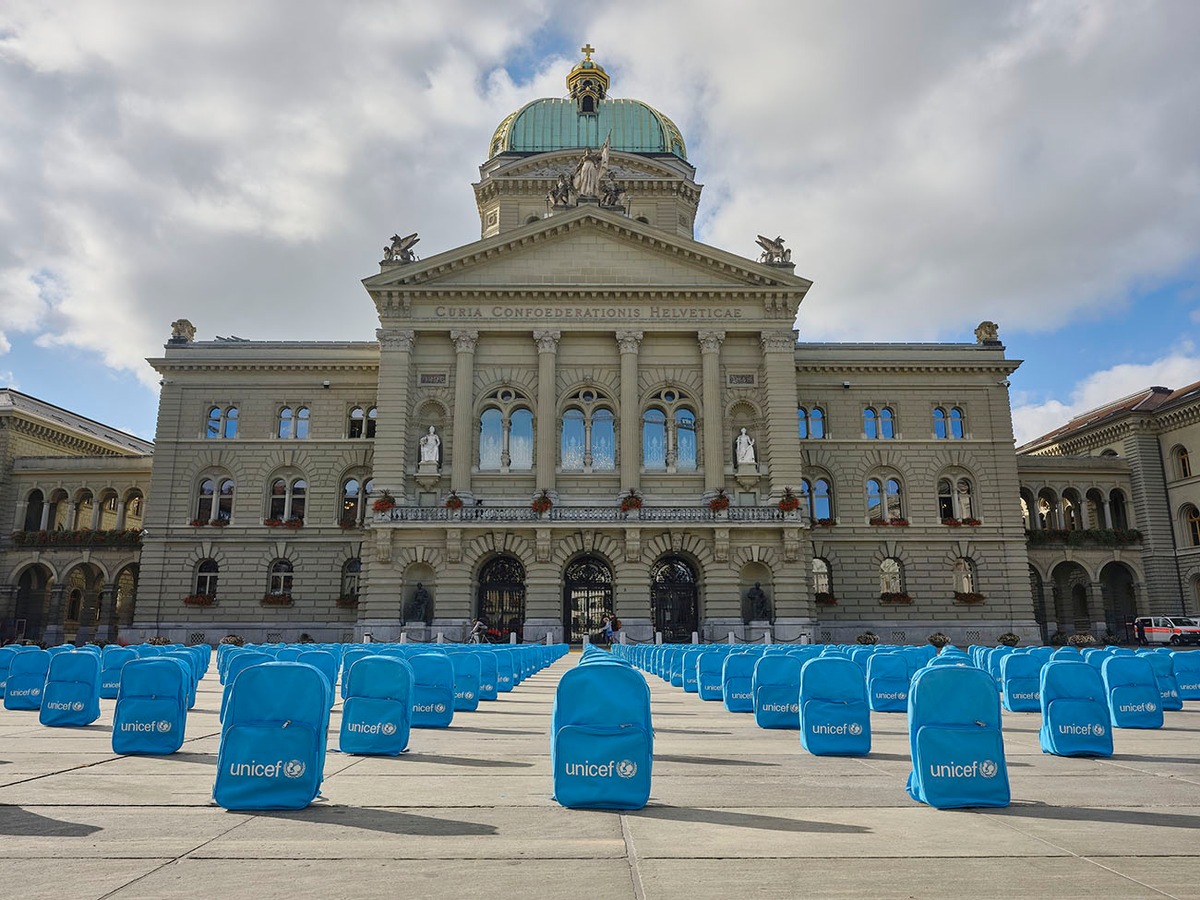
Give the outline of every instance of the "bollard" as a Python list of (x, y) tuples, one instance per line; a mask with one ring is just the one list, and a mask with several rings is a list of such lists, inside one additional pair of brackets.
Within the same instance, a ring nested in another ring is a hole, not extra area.
[(731, 645), (735, 644), (735, 636), (734, 632), (730, 631), (728, 635), (727, 643)]
[(444, 644), (444, 636), (442, 632), (438, 632), (436, 636), (436, 644)]
[(509, 641), (510, 644), (517, 644), (518, 640), (516, 632), (510, 632)]
[(660, 646), (663, 642), (663, 636), (661, 631), (657, 631), (655, 634), (655, 644)]
[(552, 643), (552, 635), (550, 631), (547, 631), (545, 638), (545, 644), (549, 647)]
[(772, 635), (770, 630), (767, 630), (764, 634), (764, 643), (767, 645), (772, 645), (773, 641)]
[(618, 633), (618, 639), (619, 643), (623, 645), (627, 644), (627, 638), (626, 634), (623, 629)]
[(406, 645), (408, 636), (406, 631), (402, 631), (400, 635), (399, 642)]
[(697, 645), (700, 643), (699, 636), (698, 632), (693, 631), (691, 637), (691, 642), (693, 645)]
[(590, 642), (590, 638), (586, 633), (583, 637), (583, 648), (585, 649), (589, 646)]

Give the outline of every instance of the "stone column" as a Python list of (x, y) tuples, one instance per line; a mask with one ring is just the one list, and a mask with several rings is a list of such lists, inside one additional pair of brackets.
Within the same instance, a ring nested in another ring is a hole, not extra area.
[(474, 356), (479, 334), (477, 330), (452, 330), (450, 336), (456, 347), (454, 431), (451, 453), (452, 466), (451, 473), (451, 488), (466, 500), (471, 498), (471, 476), (473, 429), (473, 402)]
[(120, 531), (125, 529), (127, 507), (129, 501), (118, 498), (117, 508), (114, 526), (114, 530)]
[(725, 485), (724, 470), (724, 420), (721, 399), (720, 368), (719, 354), (725, 335), (725, 331), (704, 331), (698, 333), (702, 366), (702, 404), (704, 423), (703, 439), (705, 486), (705, 494), (715, 494)]
[(411, 354), (415, 340), (415, 331), (407, 329), (381, 328), (375, 333), (380, 345), (379, 383), (377, 399), (378, 417), (373, 457), (373, 477), (377, 490), (388, 490), (399, 503), (404, 503), (406, 489), (405, 470), (407, 446), (409, 439), (407, 421), (409, 402)]
[[(766, 388), (766, 430), (768, 438), (771, 499), (781, 497), (785, 487), (798, 488), (802, 477), (801, 452), (797, 424), (798, 398), (796, 380), (795, 346), (796, 336), (794, 330), (761, 332), (761, 341)], [(759, 454), (760, 468), (764, 458)]]
[(561, 332), (557, 330), (541, 330), (533, 332), (533, 338), (537, 345), (539, 366), (535, 452), (535, 486), (553, 493), (555, 489), (555, 448), (557, 432), (556, 399), (556, 354)]
[(638, 354), (643, 335), (643, 331), (618, 331), (615, 335), (620, 353), (620, 469), (622, 490), (638, 490), (640, 482), (641, 455), (639, 451), (641, 422), (638, 392)]

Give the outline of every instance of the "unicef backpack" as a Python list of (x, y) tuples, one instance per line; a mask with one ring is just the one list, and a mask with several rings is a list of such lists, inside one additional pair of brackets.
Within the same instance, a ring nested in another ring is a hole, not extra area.
[(839, 756), (866, 755), (871, 749), (871, 726), (865, 679), (861, 669), (847, 657), (823, 656), (805, 662), (801, 668), (798, 694), (800, 739), (803, 747), (814, 755)]
[(11, 710), (37, 710), (41, 707), (42, 694), (51, 657), (48, 651), (40, 649), (19, 651), (11, 661), (4, 694), (4, 708)]
[(118, 646), (106, 646), (103, 651), (101, 659), (100, 688), (100, 699), (115, 699), (118, 695), (123, 666), (130, 662), (138, 659), (138, 653), (131, 648)]
[(101, 661), (99, 655), (91, 652), (81, 651), (56, 655), (51, 659), (43, 692), (39, 715), (41, 725), (56, 727), (80, 727), (92, 724), (100, 715), (100, 705), (99, 701)]
[(1148, 729), (1162, 728), (1164, 722), (1160, 691), (1150, 661), (1138, 656), (1113, 656), (1105, 660), (1102, 667), (1102, 674), (1106, 689), (1111, 720), (1113, 727)]
[(906, 712), (908, 707), (908, 699), (910, 680), (908, 665), (904, 657), (895, 653), (882, 652), (873, 654), (867, 662), (866, 675), (869, 705), (873, 711), (886, 712)]
[(295, 662), (271, 662), (249, 667), (238, 674), (233, 682), (219, 747), (213, 797), (218, 805), (231, 810), (303, 809), (318, 795), (323, 776), (331, 693), (326, 677), (311, 665)]
[(1089, 663), (1055, 659), (1042, 667), (1040, 679), (1040, 704), (1042, 712), (1042, 723), (1039, 733), (1039, 742), (1043, 752), (1060, 756), (1110, 757), (1113, 753), (1113, 743), (1105, 689), (1100, 673)]
[(453, 663), (447, 655), (440, 653), (423, 653), (414, 655), (408, 660), (414, 675), (412, 699), (412, 728), (446, 728), (451, 724), (455, 710), (454, 693), (455, 676)]
[(356, 659), (345, 676), (347, 694), (342, 712), (339, 747), (343, 753), (397, 756), (407, 748), (410, 734), (412, 711), (413, 670), (406, 660), (387, 656), (367, 656)]
[(624, 661), (611, 658), (585, 661), (563, 675), (556, 690), (551, 723), (551, 754), (554, 797), (563, 807), (630, 810), (644, 807), (650, 796), (652, 759), (652, 733), (649, 689), (644, 677)]
[(908, 720), (912, 766), (906, 787), (911, 798), (940, 809), (968, 807), (1006, 807), (1011, 801), (1001, 726), (1000, 702), (994, 677), (981, 669), (948, 666), (923, 669), (914, 676), (909, 693)]
[(759, 659), (753, 671), (752, 687), (756, 725), (766, 729), (799, 729), (799, 696), (801, 659), (783, 653), (767, 655)]
[(185, 735), (188, 689), (187, 682), (188, 674), (175, 660), (147, 658), (130, 661), (122, 666), (113, 723), (112, 742), (113, 752), (124, 755), (164, 755), (176, 752), (182, 745)]

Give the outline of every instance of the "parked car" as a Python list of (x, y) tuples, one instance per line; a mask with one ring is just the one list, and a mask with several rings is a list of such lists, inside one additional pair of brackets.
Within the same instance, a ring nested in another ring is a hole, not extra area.
[(1200, 644), (1200, 623), (1195, 618), (1180, 616), (1147, 616), (1134, 619), (1134, 626), (1139, 644), (1168, 644), (1172, 645), (1191, 644)]

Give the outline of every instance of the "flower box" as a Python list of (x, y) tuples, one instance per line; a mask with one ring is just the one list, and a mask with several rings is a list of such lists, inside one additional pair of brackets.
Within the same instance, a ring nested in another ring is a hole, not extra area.
[(351, 530), (360, 527), (360, 523), (352, 517), (344, 518), (339, 521), (339, 526), (344, 530)]
[(190, 527), (203, 527), (209, 525), (208, 520), (198, 519), (193, 519), (190, 523)]
[(267, 527), (273, 528), (283, 526), (283, 520), (275, 518), (264, 519), (263, 524)]
[(290, 529), (298, 529), (303, 527), (304, 523), (303, 519), (297, 518), (292, 518), (284, 522), (283, 526)]
[(778, 503), (778, 507), (783, 513), (794, 512), (800, 507), (800, 498), (796, 496), (790, 487), (785, 487), (783, 495)]
[(720, 490), (717, 495), (712, 498), (709, 502), (709, 509), (714, 512), (722, 512), (728, 510), (730, 503), (729, 497), (725, 494), (724, 490)]
[(869, 520), (869, 525), (874, 526), (881, 527), (879, 526), (885, 527), (889, 524), (889, 520), (878, 517), (874, 517)]
[(984, 602), (986, 599), (985, 595), (975, 592), (960, 592), (956, 591), (954, 594), (954, 602), (961, 604), (978, 604)]
[(828, 606), (837, 605), (837, 599), (832, 593), (819, 592), (814, 595), (815, 604)]
[(821, 518), (813, 520), (813, 525), (817, 527), (833, 527), (836, 521), (832, 518)]
[(977, 527), (982, 524), (980, 520), (973, 518), (964, 519), (962, 524), (972, 527)]
[(208, 595), (199, 594), (195, 595), (190, 595), (183, 598), (183, 604), (190, 606), (205, 607), (212, 606), (216, 599), (214, 595)]
[(349, 596), (339, 596), (335, 601), (335, 605), (339, 608), (356, 608), (359, 604), (359, 598), (356, 594)]
[(274, 594), (264, 594), (261, 600), (261, 604), (265, 606), (291, 606), (293, 602), (292, 597), (290, 593)]
[(943, 518), (940, 523), (949, 527), (962, 527), (963, 522), (958, 519), (954, 518)]
[(217, 527), (225, 527), (229, 525), (229, 519), (212, 519), (209, 523), (210, 526)]
[(619, 507), (621, 512), (628, 512), (632, 510), (640, 509), (643, 504), (643, 499), (631, 490), (631, 491), (620, 499)]
[(888, 525), (895, 527), (908, 527), (910, 523), (907, 519), (901, 518), (893, 518), (888, 521)]
[(385, 490), (381, 496), (372, 503), (372, 508), (374, 512), (382, 512), (387, 511), (395, 507), (396, 503), (394, 498)]
[(462, 498), (452, 491), (445, 501), (445, 508), (452, 510), (459, 510), (463, 508), (464, 502)]
[(550, 510), (553, 506), (553, 501), (547, 491), (543, 490), (539, 495), (535, 497), (531, 503), (531, 509), (536, 513), (540, 515), (544, 514)]
[(880, 595), (880, 602), (886, 604), (909, 604), (913, 602), (911, 596), (903, 592), (882, 592)]

